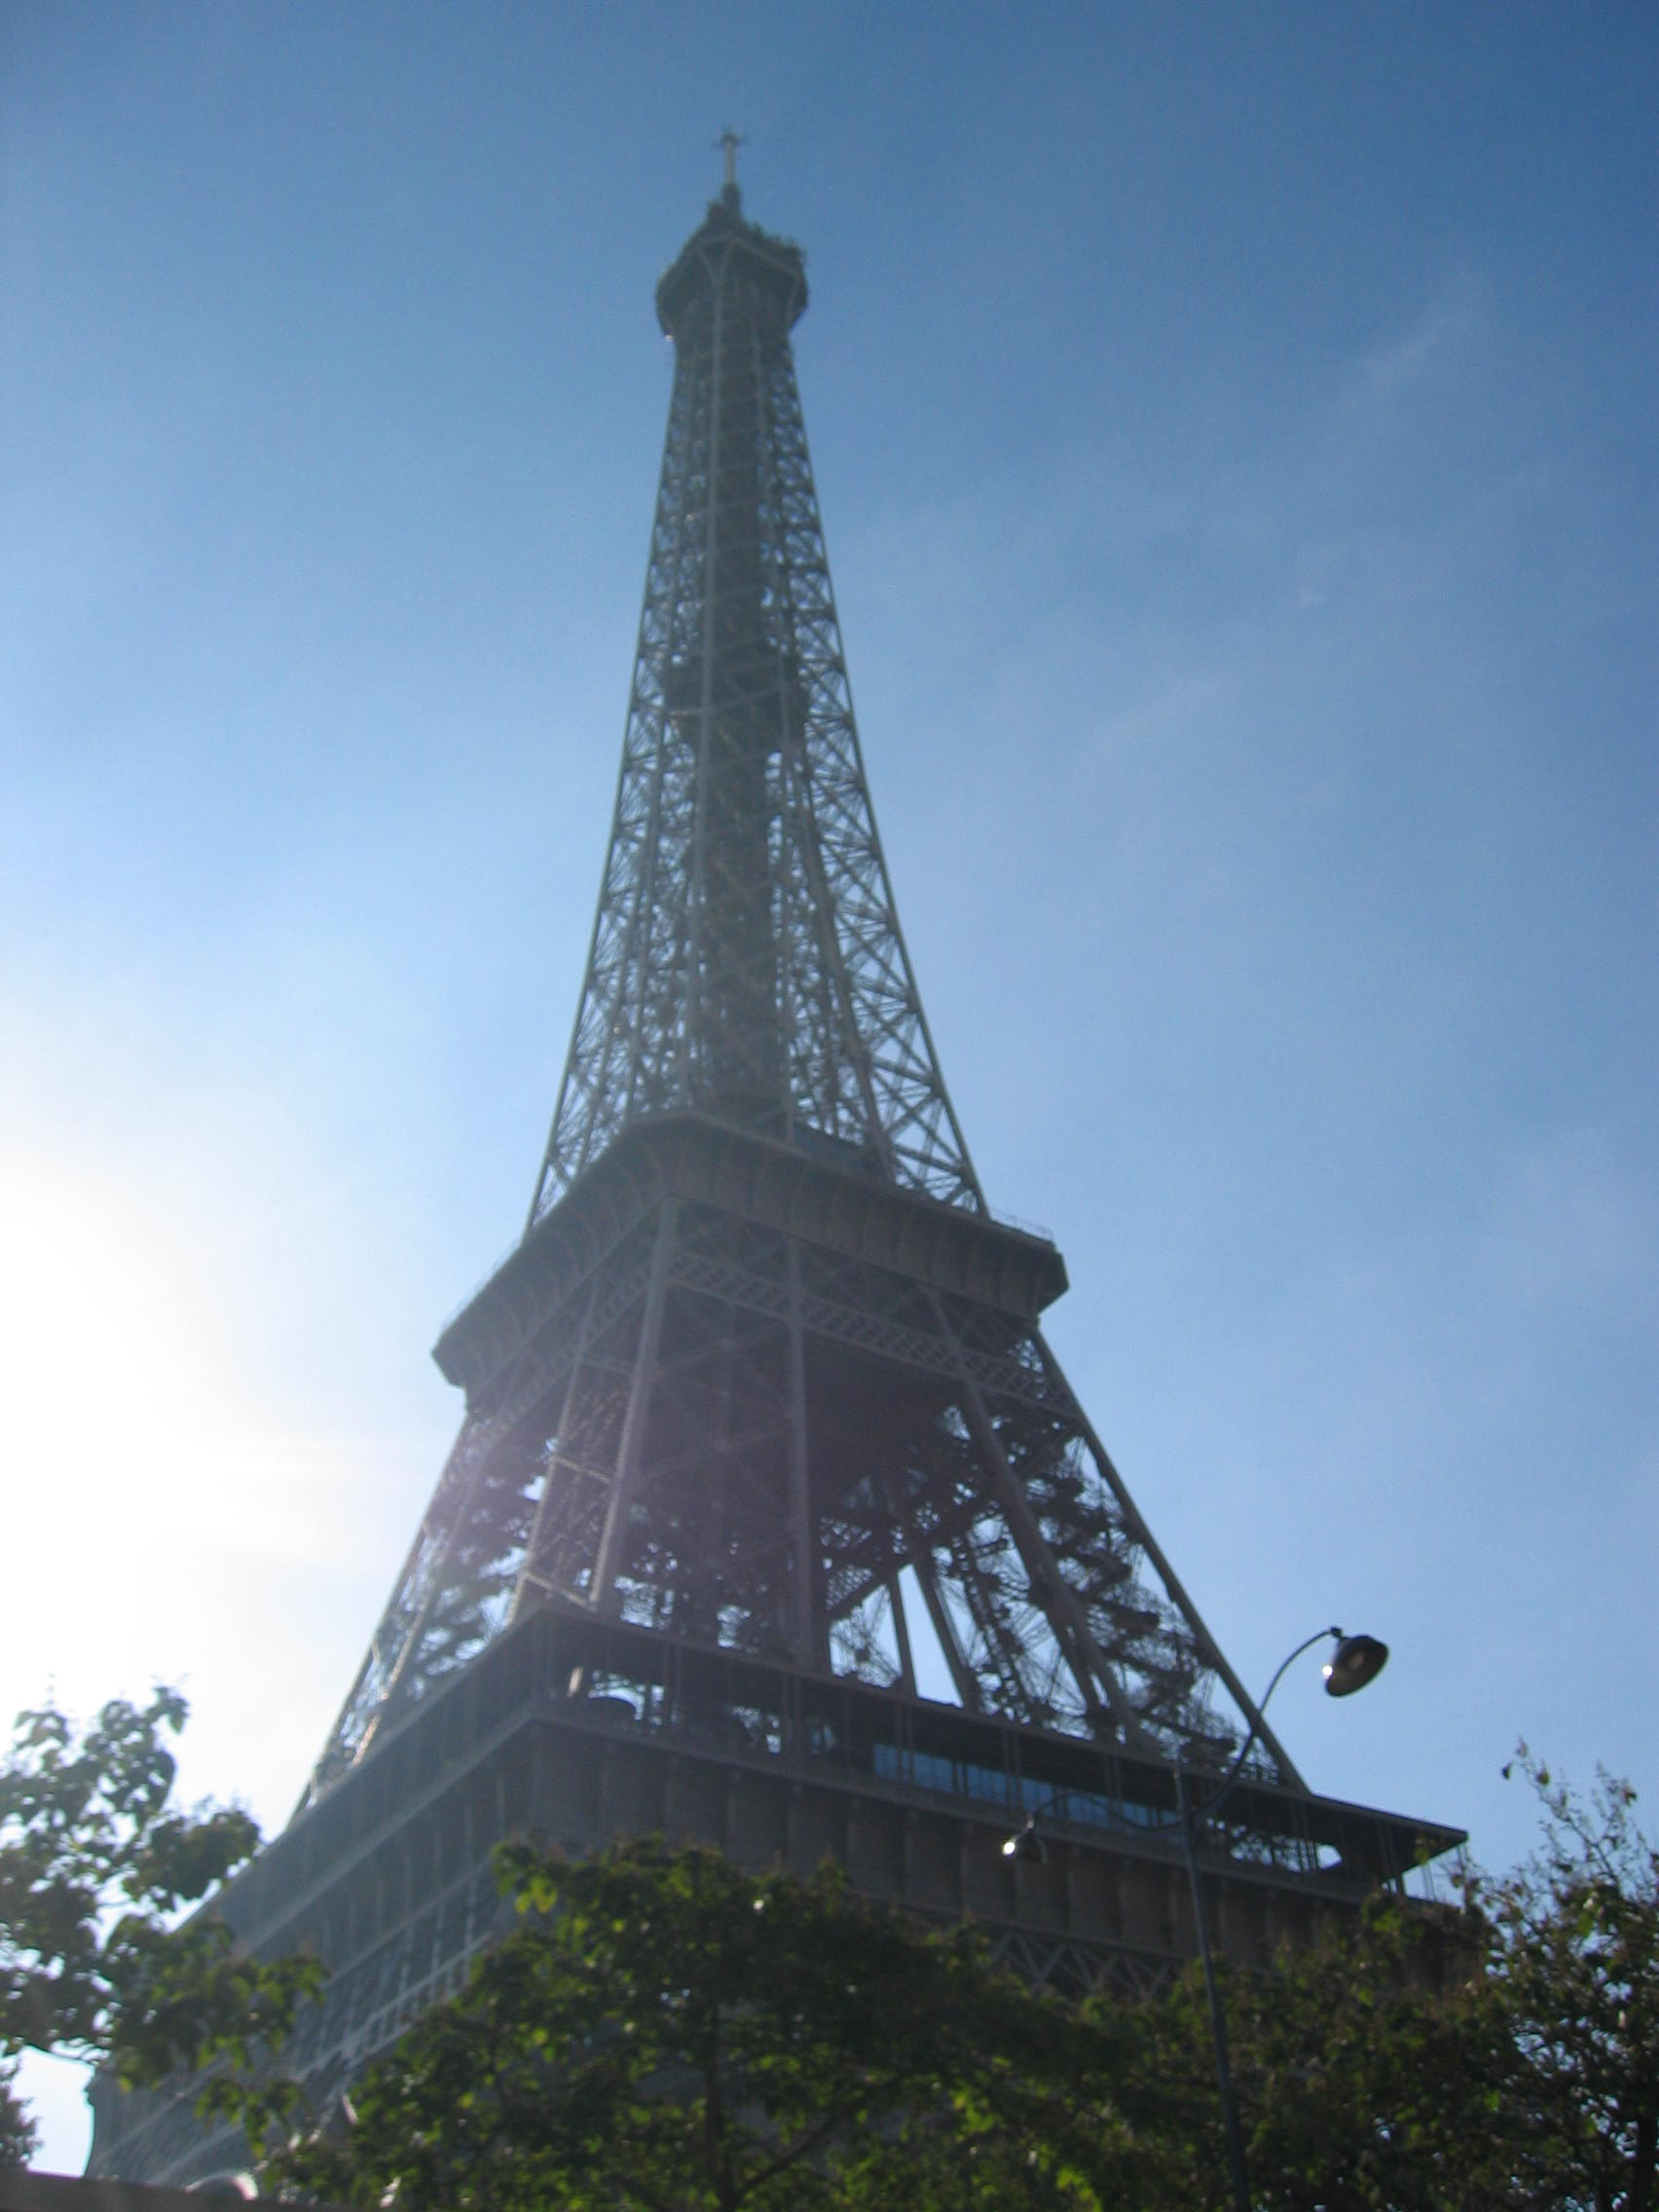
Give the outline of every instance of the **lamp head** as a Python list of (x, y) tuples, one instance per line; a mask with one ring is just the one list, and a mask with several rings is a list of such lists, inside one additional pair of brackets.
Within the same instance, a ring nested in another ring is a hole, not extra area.
[(1002, 1847), (1003, 1855), (1014, 1862), (1041, 1863), (1046, 1860), (1046, 1848), (1038, 1829), (1036, 1815), (1031, 1815), (1019, 1831), (1007, 1837)]
[(1381, 1673), (1388, 1658), (1388, 1646), (1377, 1639), (1364, 1634), (1351, 1636), (1339, 1634), (1336, 1649), (1323, 1668), (1326, 1692), (1333, 1697), (1346, 1697), (1365, 1687)]

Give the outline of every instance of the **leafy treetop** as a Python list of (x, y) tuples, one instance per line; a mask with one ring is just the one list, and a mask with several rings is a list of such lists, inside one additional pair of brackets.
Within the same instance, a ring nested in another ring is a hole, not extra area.
[(788, 2212), (1029, 2206), (1083, 2212), (1123, 2198), (1102, 2194), (1109, 2174), (1124, 2182), (1137, 2157), (1099, 2094), (1121, 2063), (1113, 2025), (1094, 2025), (991, 1967), (970, 1930), (935, 1933), (852, 1894), (839, 1870), (828, 1866), (809, 1881), (745, 1873), (716, 1852), (644, 1839), (575, 1863), (515, 1843), (498, 1860), (523, 1920), (476, 1968), (467, 1989), (416, 2025), (352, 2093), (353, 2125), (279, 2153), (267, 2179), (333, 2199), (379, 2206), (392, 2190), (401, 2212), (490, 2206), (492, 2212)]
[(202, 1906), (259, 1845), (258, 1825), (239, 1807), (181, 1810), (170, 1803), (177, 1766), (166, 1740), (181, 1730), (189, 1708), (177, 1690), (158, 1687), (146, 1707), (111, 1700), (84, 1731), (52, 1705), (24, 1712), (0, 1773), (0, 2161), (19, 2162), (34, 2148), (35, 2133), (12, 2087), (18, 2056), (25, 2046), (112, 2067), (127, 2086), (156, 2083), (176, 2068), (199, 2068), (223, 2055), (244, 2065), (287, 2036), (297, 2003), (321, 1979), (315, 1961), (257, 1962), (240, 1951), (210, 1902), (178, 1925), (183, 1909)]

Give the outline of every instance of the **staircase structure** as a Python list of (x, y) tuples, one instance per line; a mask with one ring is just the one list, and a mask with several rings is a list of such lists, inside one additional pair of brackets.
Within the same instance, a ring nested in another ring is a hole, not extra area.
[[(1157, 1983), (1193, 1945), (1183, 1863), (1168, 1827), (1178, 1770), (1217, 1773), (1252, 1736), (1252, 1755), (1213, 1845), (1221, 1940), (1251, 1958), (1460, 1840), (1456, 1832), (1312, 1794), (1203, 1625), (1043, 1339), (1041, 1315), (1067, 1285), (1059, 1250), (989, 1210), (944, 1084), (901, 929), (865, 776), (790, 343), (808, 297), (801, 252), (744, 218), (727, 140), (727, 183), (656, 289), (677, 360), (612, 826), (569, 1055), (521, 1240), (438, 1340), (436, 1360), (466, 1400), (460, 1434), (294, 1821), (233, 1888), (235, 1921), (262, 1948), (315, 1942), (335, 1972), (294, 2055), (318, 2083), (344, 2082), (461, 1973), (500, 1922), (488, 1853), (518, 1827), (579, 1851), (634, 1831), (698, 1836), (755, 1863), (844, 1861), (858, 1886), (939, 1919), (974, 1914), (1036, 1981)], [(224, 2158), (176, 2106), (101, 2091), (92, 2170), (156, 2181), (193, 2179)], [(1047, 1863), (1016, 1865), (997, 1848), (1013, 1824), (1059, 1793)]]

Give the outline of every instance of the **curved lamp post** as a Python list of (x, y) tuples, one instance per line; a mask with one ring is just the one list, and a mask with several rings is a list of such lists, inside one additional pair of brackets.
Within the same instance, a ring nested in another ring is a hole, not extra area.
[[(1180, 1831), (1187, 1864), (1199, 1952), (1204, 1972), (1226, 2146), (1236, 2212), (1251, 2212), (1239, 2121), (1232, 2080), (1225, 2016), (1212, 1955), (1206, 1900), (1198, 1852), (1198, 1827), (1216, 1817), (1241, 1782), (1245, 1763), (1261, 1730), (1263, 1713), (1282, 1677), (1296, 1659), (1327, 1638), (1336, 1645), (1323, 1670), (1326, 1694), (1341, 1699), (1368, 1686), (1386, 1663), (1389, 1648), (1378, 1639), (1363, 1634), (1350, 1636), (1334, 1625), (1306, 1638), (1280, 1663), (1257, 1707), (1248, 1734), (1214, 1790), (1199, 1802), (1192, 1797), (1188, 1769), (1177, 1759), (1175, 1769), (1178, 1814), (1161, 1826)], [(1021, 1829), (1003, 1844), (1004, 1855), (1018, 1862), (1044, 1858), (1045, 1849), (1038, 1825), (1042, 1816), (1079, 1792), (1057, 1790), (1030, 1812)], [(1137, 1826), (1135, 1833), (1159, 1833), (1159, 1825)]]

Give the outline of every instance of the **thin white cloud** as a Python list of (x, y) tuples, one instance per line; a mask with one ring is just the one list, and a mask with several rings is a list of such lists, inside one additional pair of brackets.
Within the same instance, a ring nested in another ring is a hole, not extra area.
[(1389, 398), (1428, 378), (1476, 331), (1481, 315), (1481, 286), (1472, 274), (1462, 273), (1448, 281), (1402, 332), (1363, 352), (1356, 366), (1353, 382), (1358, 392), (1377, 398)]

